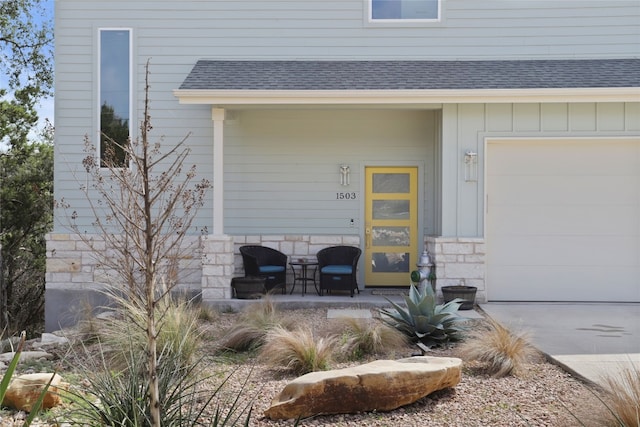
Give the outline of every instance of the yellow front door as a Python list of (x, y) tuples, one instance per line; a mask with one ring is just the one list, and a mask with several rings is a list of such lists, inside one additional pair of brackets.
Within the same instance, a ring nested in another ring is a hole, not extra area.
[(365, 286), (409, 286), (411, 266), (415, 266), (418, 247), (417, 194), (417, 167), (366, 167), (365, 172), (366, 177), (365, 188)]

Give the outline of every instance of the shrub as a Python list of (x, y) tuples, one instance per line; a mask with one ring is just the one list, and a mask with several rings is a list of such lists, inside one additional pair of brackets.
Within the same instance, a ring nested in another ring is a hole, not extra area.
[(341, 345), (341, 352), (346, 355), (347, 359), (354, 360), (360, 360), (366, 356), (388, 352), (403, 346), (407, 343), (406, 337), (401, 332), (382, 323), (348, 317), (337, 319), (332, 328), (336, 335), (342, 336)]
[(329, 369), (337, 339), (333, 336), (316, 338), (311, 330), (307, 328), (290, 331), (280, 326), (278, 326), (269, 331), (259, 356), (270, 366), (291, 371), (296, 374), (301, 375), (305, 373)]
[(529, 344), (527, 334), (513, 332), (492, 319), (488, 319), (480, 329), (472, 332), (465, 342), (461, 345), (460, 350), (461, 357), (465, 360), (476, 360), (487, 364), (488, 373), (494, 377), (502, 377), (513, 374), (517, 374), (521, 372), (524, 365), (537, 351)]
[(466, 319), (458, 315), (458, 310), (461, 304), (459, 298), (442, 305), (436, 304), (436, 296), (431, 286), (423, 286), (421, 291), (411, 284), (409, 294), (405, 298), (406, 308), (387, 299), (393, 308), (379, 309), (382, 321), (406, 335), (412, 342), (420, 342), (429, 347), (435, 346), (461, 339), (464, 328), (461, 323)]

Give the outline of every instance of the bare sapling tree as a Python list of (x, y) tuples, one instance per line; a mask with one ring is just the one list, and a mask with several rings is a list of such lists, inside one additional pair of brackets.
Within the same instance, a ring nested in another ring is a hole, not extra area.
[[(185, 144), (189, 135), (163, 153), (160, 142), (150, 143), (151, 126), (149, 91), (149, 61), (145, 69), (144, 115), (138, 138), (129, 138), (123, 143), (103, 134), (101, 142), (107, 144), (106, 154), (100, 159), (89, 139), (85, 138), (86, 156), (82, 163), (88, 174), (86, 184), (82, 186), (95, 218), (93, 224), (98, 235), (96, 239), (76, 225), (71, 226), (92, 250), (99, 263), (99, 267), (114, 276), (114, 283), (106, 283), (107, 287), (125, 298), (126, 304), (146, 312), (146, 325), (140, 325), (146, 331), (147, 369), (151, 426), (161, 426), (161, 398), (158, 383), (158, 356), (157, 339), (163, 323), (162, 300), (168, 298), (178, 283), (177, 261), (184, 251), (194, 249), (185, 244), (185, 238), (193, 231), (192, 224), (197, 211), (203, 204), (206, 193), (211, 186), (207, 179), (197, 180), (195, 166), (185, 167), (190, 150)], [(77, 217), (74, 211), (70, 218)]]

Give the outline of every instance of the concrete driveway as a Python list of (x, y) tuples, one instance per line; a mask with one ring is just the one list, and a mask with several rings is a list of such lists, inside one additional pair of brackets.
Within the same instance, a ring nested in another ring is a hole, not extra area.
[(513, 330), (529, 332), (533, 344), (553, 361), (575, 375), (600, 385), (605, 376), (615, 376), (622, 367), (634, 367), (640, 374), (640, 304), (636, 303), (525, 303), (510, 302), (481, 304), (480, 308), (489, 316)]

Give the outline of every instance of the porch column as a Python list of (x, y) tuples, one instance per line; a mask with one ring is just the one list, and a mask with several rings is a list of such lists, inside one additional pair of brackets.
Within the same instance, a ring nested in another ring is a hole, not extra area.
[(223, 156), (224, 136), (223, 131), (225, 116), (225, 109), (212, 107), (213, 135), (213, 226), (212, 233), (202, 237), (202, 278), (201, 283), (202, 301), (206, 303), (222, 299), (231, 299), (231, 291), (230, 282), (234, 272), (234, 244), (233, 237), (224, 234), (224, 163)]
[(213, 134), (213, 231), (212, 235), (224, 235), (224, 162), (223, 157), (224, 135), (224, 131), (225, 109), (212, 107)]

